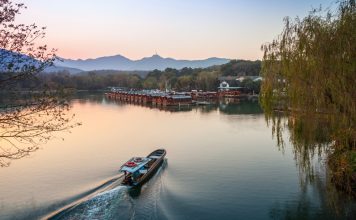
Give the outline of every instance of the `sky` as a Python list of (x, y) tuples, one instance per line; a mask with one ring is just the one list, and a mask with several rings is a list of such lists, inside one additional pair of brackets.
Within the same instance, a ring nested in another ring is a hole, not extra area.
[(333, 0), (14, 0), (18, 2), (23, 2), (28, 8), (22, 12), (16, 21), (28, 24), (35, 23), (40, 26), (47, 26), (46, 37), (42, 41), (50, 47), (58, 49), (57, 54), (63, 58), (80, 59), (93, 58), (120, 54), (131, 59), (138, 59), (151, 56), (156, 53), (164, 57), (170, 57), (178, 59), (204, 59), (210, 57), (219, 57), (233, 59), (247, 59), (254, 60), (263, 58), (260, 48), (263, 43), (270, 42), (280, 34), (283, 28), (283, 18), (287, 16), (292, 18), (306, 16), (311, 9), (322, 5), (326, 7), (330, 6)]

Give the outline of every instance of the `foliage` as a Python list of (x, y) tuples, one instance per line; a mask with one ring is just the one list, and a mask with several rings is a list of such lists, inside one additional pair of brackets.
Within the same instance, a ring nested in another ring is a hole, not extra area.
[(283, 120), (276, 119), (274, 110), (290, 111), (287, 123), (295, 149), (296, 156), (298, 163), (306, 168), (310, 167), (310, 152), (314, 152), (314, 147), (326, 146), (326, 152), (333, 179), (336, 185), (354, 194), (356, 190), (355, 165), (352, 159), (356, 149), (356, 93), (355, 89), (356, 81), (356, 11), (355, 0), (345, 0), (339, 2), (338, 10), (334, 12), (328, 11), (325, 16), (321, 10), (314, 10), (304, 19), (296, 18), (293, 22), (289, 18), (285, 18), (285, 26), (281, 35), (271, 43), (262, 46), (264, 53), (262, 68), (264, 79), (261, 90), (261, 102), (266, 113), (267, 119), (273, 123), (277, 136), (281, 134)]
[(251, 79), (248, 78), (244, 80), (237, 86), (245, 87), (248, 91), (252, 91), (254, 93), (259, 94), (260, 92), (261, 85), (261, 81), (260, 80), (256, 81), (254, 81)]
[[(163, 71), (155, 70), (149, 73), (144, 81), (144, 82), (153, 77), (158, 81), (160, 90), (166, 88), (175, 90), (180, 91), (189, 91), (195, 89), (209, 91), (213, 91), (217, 89), (218, 83), (218, 77), (220, 74), (220, 72), (213, 68), (207, 68), (203, 69), (199, 68), (194, 69), (190, 68), (184, 68), (180, 70), (173, 69), (169, 68)], [(144, 83), (142, 87), (147, 88)]]
[(256, 61), (240, 60), (231, 60), (230, 62), (221, 66), (221, 74), (224, 76), (259, 76), (261, 71), (261, 61), (257, 60)]
[[(38, 77), (39, 80), (35, 82), (30, 80), (23, 80), (17, 83), (17, 88), (27, 89), (34, 86), (38, 86), (45, 83), (50, 88), (71, 88), (79, 90), (101, 90), (110, 87), (124, 87), (138, 89), (162, 89), (160, 90), (170, 89), (178, 91), (187, 91), (194, 90), (215, 91), (219, 84), (218, 78), (224, 74), (228, 66), (232, 66), (235, 61), (231, 61), (231, 64), (227, 64), (208, 68), (184, 68), (179, 70), (171, 68), (168, 68), (163, 71), (155, 70), (148, 72), (117, 71), (107, 70), (99, 70), (84, 72), (77, 74), (70, 74), (67, 70), (49, 73), (41, 73)], [(247, 79), (237, 85), (245, 87), (252, 92), (259, 93), (260, 87), (260, 82), (256, 82)], [(260, 61), (243, 61), (248, 66), (255, 65), (256, 62), (260, 64)], [(250, 76), (256, 74), (256, 72), (246, 69), (247, 72), (240, 73)]]
[[(191, 89), (216, 90), (218, 83), (218, 78), (219, 72), (206, 69), (194, 69), (186, 68), (179, 70), (168, 68), (164, 71), (156, 70), (149, 72), (145, 78), (143, 78), (138, 75), (130, 73), (113, 73), (102, 71), (92, 71), (80, 74), (76, 74), (72, 75), (65, 71), (54, 73), (43, 73), (38, 76), (39, 81), (36, 84), (43, 83), (52, 88), (72, 88), (80, 90), (96, 90), (105, 89), (108, 87), (122, 87), (139, 89), (143, 88), (148, 89), (159, 89), (163, 90), (168, 89), (173, 89), (179, 91), (190, 91)], [(17, 85), (18, 87), (24, 89), (28, 88), (32, 82), (27, 81), (23, 81)]]

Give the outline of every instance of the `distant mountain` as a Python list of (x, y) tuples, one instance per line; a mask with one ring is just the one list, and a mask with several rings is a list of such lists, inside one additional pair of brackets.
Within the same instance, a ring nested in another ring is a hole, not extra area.
[[(39, 61), (29, 56), (19, 53), (3, 49), (0, 49), (0, 72), (13, 72), (25, 71), (32, 68), (33, 67), (40, 67), (42, 63)], [(66, 70), (67, 71), (74, 74), (78, 73), (83, 71), (78, 69), (68, 67), (56, 66), (51, 66), (46, 68), (45, 68), (43, 72), (57, 72)]]
[(229, 59), (221, 58), (211, 58), (203, 60), (178, 60), (171, 58), (164, 58), (158, 55), (155, 55), (138, 60), (131, 60), (123, 56), (119, 55), (113, 56), (101, 57), (94, 59), (88, 59), (84, 60), (80, 59), (76, 60), (68, 59), (64, 59), (60, 58), (64, 61), (62, 62), (56, 60), (55, 65), (66, 67), (74, 68), (87, 71), (94, 70), (111, 70), (134, 71), (148, 71), (156, 69), (163, 70), (169, 68), (181, 69), (185, 67), (196, 68), (204, 68), (216, 65), (221, 65), (229, 62)]
[(71, 74), (77, 74), (83, 72), (83, 70), (75, 68), (60, 66), (55, 65), (50, 67), (45, 68), (43, 72), (48, 73), (52, 73), (66, 71), (70, 73)]
[[(155, 69), (162, 70), (169, 68), (181, 69), (185, 67), (196, 68), (204, 68), (216, 65), (220, 65), (228, 63), (231, 60), (223, 58), (210, 58), (203, 60), (178, 60), (171, 58), (164, 58), (158, 55), (154, 55), (150, 57), (146, 57), (139, 60), (132, 60), (120, 55), (113, 56), (101, 57), (95, 59), (77, 60), (65, 59), (61, 58), (55, 61), (53, 66), (47, 68), (42, 72), (50, 72), (67, 71), (73, 74), (76, 74), (84, 71), (99, 70), (137, 71), (150, 71)], [(0, 48), (0, 60), (2, 61), (0, 64), (0, 71), (18, 71), (24, 67), (29, 66), (40, 66), (41, 62), (34, 59), (29, 56), (6, 50)], [(13, 63), (16, 64), (9, 69), (8, 63)]]
[[(107, 75), (113, 75), (126, 74), (137, 75), (141, 77), (141, 78), (145, 78), (148, 74), (151, 71), (131, 71), (123, 70), (125, 71), (119, 70), (95, 70), (95, 73), (102, 76)], [(79, 73), (76, 74), (79, 75), (88, 75), (89, 72), (92, 72), (90, 71), (83, 71)]]
[(29, 56), (19, 53), (3, 49), (0, 49), (0, 72), (15, 72), (27, 70), (33, 67), (33, 66), (38, 67), (41, 65), (41, 62)]

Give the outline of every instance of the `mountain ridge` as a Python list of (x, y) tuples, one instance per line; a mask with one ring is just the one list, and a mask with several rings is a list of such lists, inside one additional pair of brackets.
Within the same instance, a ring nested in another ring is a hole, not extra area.
[(137, 60), (133, 60), (119, 54), (116, 55), (99, 57), (98, 58), (78, 59), (70, 59), (60, 58), (63, 62), (56, 61), (54, 65), (62, 66), (79, 69), (86, 71), (97, 70), (112, 70), (135, 71), (150, 71), (155, 69), (162, 70), (169, 68), (181, 69), (185, 67), (192, 68), (204, 68), (216, 65), (221, 65), (226, 63), (230, 61), (230, 59), (223, 58), (211, 57), (206, 59), (198, 60), (181, 60), (168, 57), (166, 58), (159, 56), (161, 55), (156, 54), (149, 57), (144, 57)]
[[(74, 74), (84, 71), (103, 70), (128, 71), (151, 71), (156, 69), (161, 70), (168, 68), (178, 69), (189, 68), (205, 68), (217, 65), (227, 64), (231, 59), (212, 57), (201, 60), (181, 60), (168, 57), (164, 58), (156, 54), (149, 57), (144, 57), (137, 60), (132, 60), (119, 54), (117, 55), (100, 57), (96, 58), (82, 59), (67, 59), (58, 57), (54, 62), (54, 65), (46, 68), (43, 72), (49, 72), (67, 71)], [(7, 65), (13, 61), (19, 70), (22, 67), (26, 64), (39, 65), (40, 62), (26, 55), (2, 49), (1, 48), (0, 53), (1, 60), (4, 61), (0, 66), (0, 71), (7, 71)], [(21, 62), (18, 61), (20, 58)]]

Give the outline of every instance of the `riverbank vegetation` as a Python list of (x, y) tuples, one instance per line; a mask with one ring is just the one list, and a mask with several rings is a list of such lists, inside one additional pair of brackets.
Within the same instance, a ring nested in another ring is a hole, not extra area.
[[(219, 76), (226, 76), (236, 77), (241, 76), (259, 76), (261, 67), (261, 61), (232, 60), (228, 63), (223, 65), (206, 68), (184, 68), (180, 70), (168, 68), (162, 71), (158, 70), (150, 71), (144, 74), (138, 74), (131, 72), (126, 73), (122, 71), (105, 70), (84, 72), (77, 74), (71, 74), (66, 71), (62, 71), (54, 73), (42, 73), (37, 77), (38, 81), (30, 80), (25, 80), (20, 82), (15, 86), (25, 89), (31, 87), (35, 87), (44, 84), (51, 88), (68, 88), (80, 90), (101, 90), (110, 87), (122, 87), (138, 89), (170, 89), (178, 91), (189, 91), (194, 90), (215, 91), (219, 85)], [(236, 82), (240, 86), (253, 90), (258, 93), (260, 86), (260, 81), (256, 82), (248, 78), (240, 82)]]
[[(323, 151), (326, 156), (332, 182), (338, 187), (356, 196), (356, 88), (356, 7), (355, 0), (345, 0), (338, 2), (338, 10), (332, 11), (313, 10), (305, 19), (296, 18), (294, 21), (286, 17), (284, 29), (280, 36), (272, 42), (262, 46), (264, 53), (262, 68), (264, 80), (262, 85), (261, 102), (266, 113), (267, 120), (271, 122), (279, 143), (282, 144), (281, 137), (284, 128), (288, 129), (291, 134), (291, 139), (293, 143), (297, 161), (303, 171), (312, 175), (312, 156)], [(288, 121), (281, 120), (276, 109), (289, 112)]]
[(179, 70), (168, 68), (163, 71), (155, 70), (150, 72), (144, 77), (135, 74), (125, 73), (121, 73), (117, 74), (113, 73), (109, 74), (103, 74), (96, 71), (91, 71), (75, 75), (64, 72), (53, 73), (47, 74), (43, 74), (40, 76), (40, 80), (45, 82), (49, 85), (54, 86), (60, 86), (68, 88), (74, 88), (80, 90), (93, 90), (104, 89), (108, 87), (122, 87), (138, 89), (166, 89), (164, 88), (179, 90), (187, 90), (192, 88), (207, 89), (215, 90), (216, 89), (218, 73), (216, 70), (204, 69), (196, 69), (186, 68)]

